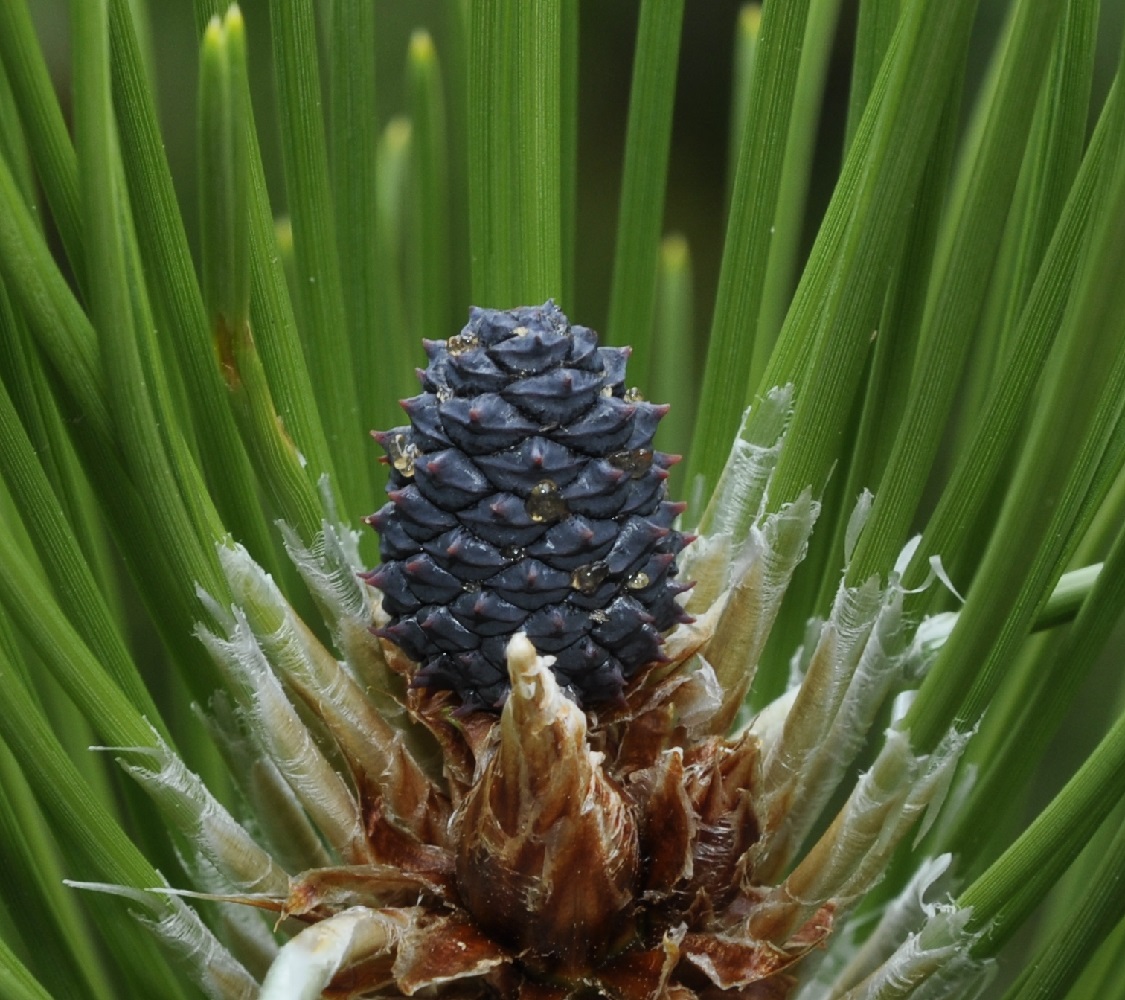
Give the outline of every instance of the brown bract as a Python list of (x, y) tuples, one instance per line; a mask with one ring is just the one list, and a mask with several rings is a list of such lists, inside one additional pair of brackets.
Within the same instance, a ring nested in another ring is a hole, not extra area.
[[(440, 752), (442, 778), (434, 781), (422, 767), (395, 763), (405, 751), (397, 741), (379, 776), (355, 774), (372, 863), (311, 871), (293, 879), (281, 913), (312, 924), (359, 907), (368, 909), (377, 928), (370, 955), (351, 955), (324, 995), (334, 997), (412, 995), (421, 990), (440, 996), (671, 998), (675, 1000), (724, 996), (776, 1000), (789, 996), (795, 980), (786, 972), (831, 932), (832, 906), (824, 906), (778, 941), (750, 933), (756, 904), (769, 890), (756, 885), (749, 859), (761, 833), (753, 799), (761, 768), (759, 740), (748, 731), (732, 737), (717, 732), (716, 718), (730, 711), (714, 674), (702, 656), (713, 631), (706, 620), (672, 632), (665, 647), (671, 662), (655, 665), (634, 679), (622, 704), (601, 715), (585, 713), (560, 690), (548, 664), (521, 633), (507, 647), (511, 693), (499, 718), (482, 713), (462, 714), (449, 692), (411, 691), (407, 706), (411, 719)], [(408, 677), (413, 665), (390, 644), (384, 650), (389, 668)]]

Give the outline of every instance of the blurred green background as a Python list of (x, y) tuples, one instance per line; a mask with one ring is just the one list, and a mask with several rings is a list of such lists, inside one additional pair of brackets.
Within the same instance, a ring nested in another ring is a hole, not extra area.
[[(740, 0), (688, 0), (684, 24), (664, 231), (685, 233), (691, 247), (695, 280), (695, 322), (700, 370), (722, 246), (733, 47)], [(564, 304), (575, 321), (603, 329), (607, 313), (638, 0), (581, 0), (577, 244), (579, 248), (574, 302)], [(151, 25), (151, 58), (167, 150), (191, 239), (197, 240), (196, 102), (198, 49), (193, 4), (187, 0), (133, 0), (146, 11)], [(422, 25), (432, 32), (440, 59), (445, 51), (460, 0), (370, 0), (377, 5), (380, 36), (376, 55), (379, 117), (371, 126), (380, 130), (406, 107), (404, 69), (408, 39)], [(848, 69), (859, 0), (845, 0), (841, 9), (829, 79), (825, 90), (805, 226), (805, 248), (810, 244), (839, 169), (848, 87)], [(267, 0), (244, 0), (242, 6), (248, 27), (254, 104), (274, 210), (279, 216), (286, 210), (274, 94)], [(1096, 674), (1063, 730), (1065, 738), (1046, 758), (1056, 771), (1038, 790), (1039, 800), (1028, 804), (1030, 813), (1040, 806), (1089, 751), (1112, 709), (1104, 676)], [(69, 103), (68, 0), (31, 0), (30, 4), (65, 110)], [(981, 0), (963, 116), (967, 118), (1007, 10), (1007, 0)], [(1090, 106), (1100, 107), (1112, 68), (1125, 14), (1125, 0), (1104, 0), (1099, 45), (1099, 69)], [(465, 95), (450, 91), (447, 72), (447, 106), (451, 113)], [(451, 247), (456, 260), (467, 270), (467, 247)], [(1111, 677), (1119, 677), (1119, 657), (1113, 662)], [(460, 317), (471, 303), (455, 305)], [(1121, 637), (1108, 648), (1121, 650)]]
[[(684, 232), (691, 246), (695, 278), (696, 330), (702, 342), (706, 335), (722, 243), (725, 172), (735, 26), (741, 4), (738, 0), (688, 0), (685, 13), (664, 232)], [(621, 167), (638, 0), (580, 0), (578, 264), (575, 302), (567, 304), (574, 319), (597, 329), (604, 324), (608, 306), (619, 178)], [(146, 11), (152, 28), (152, 56), (169, 159), (193, 240), (197, 237), (195, 148), (197, 60), (193, 7), (189, 0), (133, 0)], [(441, 57), (460, 0), (371, 0), (376, 3), (380, 34), (377, 57), (379, 128), (405, 108), (404, 68), (408, 37), (420, 25), (430, 30)], [(822, 107), (815, 172), (811, 177), (805, 238), (807, 249), (829, 196), (839, 167), (848, 83), (848, 72), (858, 0), (847, 0), (841, 6), (830, 75)], [(284, 189), (273, 105), (273, 80), (267, 0), (244, 0), (242, 6), (248, 25), (253, 96), (275, 212), (284, 213)], [(69, 86), (67, 0), (30, 0), (64, 104)], [(1002, 0), (981, 0), (971, 85), (979, 84), (1008, 4)], [(1100, 37), (1101, 69), (1092, 104), (1098, 106), (1112, 70), (1113, 40), (1119, 35), (1125, 0), (1106, 0)], [(451, 111), (460, 95), (446, 93)], [(326, 14), (330, 0), (321, 0)]]

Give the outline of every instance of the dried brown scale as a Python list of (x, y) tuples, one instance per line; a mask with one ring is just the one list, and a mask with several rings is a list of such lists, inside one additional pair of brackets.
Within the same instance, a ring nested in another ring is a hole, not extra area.
[[(397, 930), (390, 949), (353, 962), (339, 972), (324, 997), (399, 996), (423, 990), (437, 998), (609, 996), (615, 1000), (789, 997), (793, 982), (788, 970), (831, 931), (831, 909), (822, 908), (784, 940), (757, 940), (748, 934), (748, 920), (773, 890), (756, 886), (744, 863), (758, 833), (751, 802), (759, 766), (759, 742), (749, 734), (731, 738), (708, 734), (722, 701), (697, 653), (707, 653), (711, 617), (680, 627), (665, 643), (670, 662), (653, 664), (631, 679), (618, 706), (587, 714), (560, 690), (547, 664), (521, 636), (510, 642), (508, 663), (513, 692), (499, 718), (485, 712), (465, 712), (452, 691), (410, 690), (404, 709), (432, 735), (444, 759), (444, 794), (454, 809), (450, 822), (404, 829), (376, 797), (367, 811), (367, 836), (374, 864), (310, 871), (293, 880), (289, 897), (277, 908), (312, 924), (359, 905), (384, 915)], [(383, 643), (384, 667), (407, 676), (415, 667), (393, 644)]]
[[(786, 942), (756, 940), (746, 934), (748, 917), (767, 894), (742, 867), (758, 832), (750, 802), (760, 754), (756, 739), (705, 736), (707, 711), (719, 707), (705, 677), (686, 657), (700, 646), (696, 638), (669, 644), (686, 658), (645, 670), (628, 686), (622, 707), (590, 717), (561, 693), (546, 663), (518, 636), (508, 651), (513, 692), (499, 720), (479, 711), (454, 717), (452, 693), (415, 690), (408, 699), (411, 715), (430, 730), (444, 750), (454, 817), (436, 843), (418, 843), (375, 810), (368, 828), (376, 865), (314, 871), (295, 880), (284, 910), (316, 921), (357, 902), (408, 919), (394, 954), (377, 955), (340, 973), (325, 996), (407, 995), (430, 984), (443, 997), (607, 996), (617, 998), (787, 997), (793, 982), (786, 970), (829, 934), (832, 911), (821, 909)], [(412, 668), (389, 644), (385, 650), (392, 671)]]
[(629, 937), (629, 913), (639, 861), (634, 817), (616, 784), (602, 771), (586, 743), (586, 717), (575, 705), (559, 698), (553, 684), (530, 672), (535, 662), (531, 656), (526, 674), (512, 673), (512, 684), (532, 689), (510, 699), (499, 724), (499, 743), (464, 805), (457, 868), (462, 901), (488, 930), (517, 951), (533, 971), (579, 979), (584, 971), (601, 964), (610, 949)]

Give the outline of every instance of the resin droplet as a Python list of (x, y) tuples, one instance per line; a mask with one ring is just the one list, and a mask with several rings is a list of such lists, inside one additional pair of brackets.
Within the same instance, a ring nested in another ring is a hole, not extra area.
[(469, 593), (478, 593), (481, 589), (481, 584), (477, 581), (467, 581), (462, 586), (462, 591)]
[(608, 613), (602, 609), (594, 609), (589, 614), (590, 620), (599, 624), (603, 624), (609, 621)]
[(649, 585), (651, 581), (648, 575), (643, 572), (637, 572), (627, 580), (626, 585), (627, 589), (638, 590), (643, 589)]
[(419, 453), (417, 447), (403, 434), (395, 434), (389, 440), (386, 445), (389, 459), (394, 469), (405, 477), (413, 477), (415, 461)]
[(628, 451), (621, 451), (612, 453), (606, 457), (610, 464), (628, 473), (634, 479), (641, 478), (650, 468), (653, 461), (653, 450), (646, 448), (639, 448)]
[(439, 402), (447, 402), (454, 397), (454, 392), (449, 386), (440, 386), (437, 390), (436, 395)]
[(631, 403), (642, 402), (644, 401), (644, 397), (640, 390), (636, 387), (629, 387), (624, 393), (624, 402)]
[(501, 555), (507, 560), (514, 562), (521, 560), (527, 555), (525, 549), (519, 546), (508, 546), (501, 549)]
[(584, 594), (593, 594), (608, 575), (609, 569), (606, 563), (601, 561), (597, 561), (592, 563), (578, 567), (573, 571), (571, 579), (571, 587)]
[(527, 336), (530, 331), (526, 326), (521, 325), (516, 327), (513, 331), (513, 335), (518, 337), (522, 337)]
[(455, 356), (462, 354), (479, 346), (479, 340), (475, 334), (468, 332), (463, 332), (447, 339), (447, 350), (450, 355)]
[(569, 513), (566, 502), (561, 495), (557, 484), (551, 480), (545, 479), (536, 484), (531, 490), (525, 505), (528, 514), (531, 520), (540, 523), (562, 519)]
[(613, 387), (609, 385), (606, 385), (601, 388), (600, 393), (603, 397), (612, 397), (613, 393)]

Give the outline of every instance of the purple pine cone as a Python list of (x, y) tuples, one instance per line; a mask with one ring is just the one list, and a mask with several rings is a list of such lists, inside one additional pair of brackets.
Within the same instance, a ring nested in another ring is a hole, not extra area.
[(420, 373), (423, 393), (403, 402), (411, 424), (376, 434), (392, 469), (388, 504), (367, 520), (379, 531), (382, 564), (366, 576), (381, 592), (391, 623), (380, 632), (418, 663), (415, 685), (456, 691), (466, 709), (497, 710), (508, 693), (505, 647), (514, 632), (523, 631), (541, 654), (555, 656), (554, 672), (561, 686), (584, 708), (618, 700), (627, 679), (661, 657), (662, 632), (689, 619), (674, 598), (688, 587), (676, 582), (676, 556), (691, 539), (671, 526), (685, 505), (665, 500), (666, 471), (679, 458), (652, 451), (653, 434), (668, 407), (649, 404), (623, 385), (628, 349), (599, 348), (593, 330), (571, 324), (551, 300), (545, 305), (503, 311), (474, 308), (462, 332), (444, 342), (424, 342), (430, 365)]

